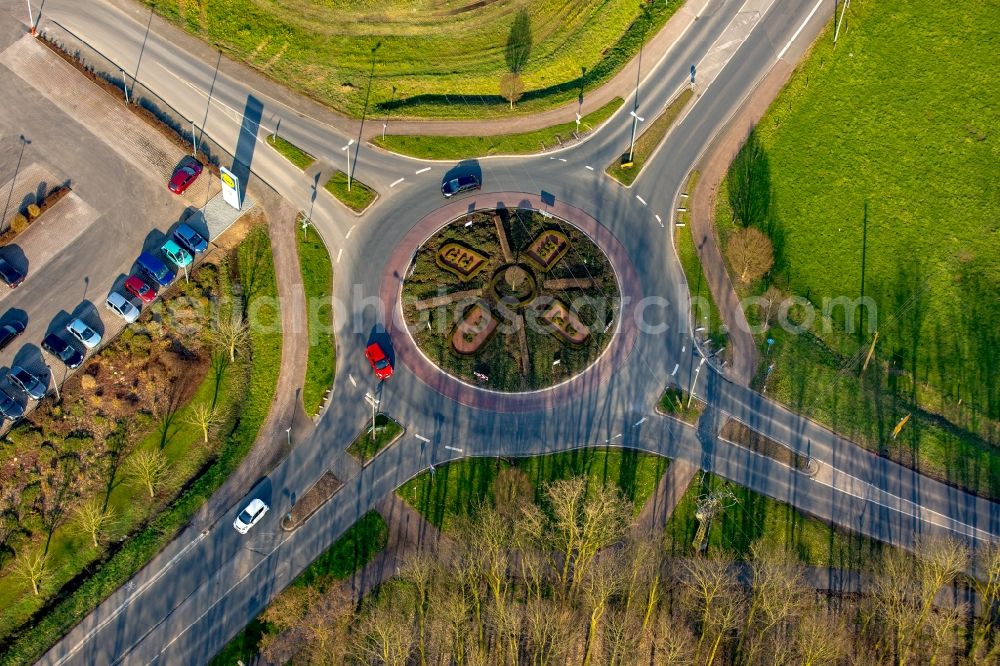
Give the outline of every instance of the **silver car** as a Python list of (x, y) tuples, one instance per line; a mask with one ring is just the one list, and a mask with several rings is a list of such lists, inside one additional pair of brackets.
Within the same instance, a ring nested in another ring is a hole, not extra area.
[(32, 399), (37, 400), (41, 400), (45, 395), (47, 391), (47, 384), (43, 383), (40, 378), (20, 366), (15, 365), (11, 367), (8, 377), (9, 381)]
[(109, 309), (117, 314), (127, 323), (132, 323), (136, 321), (140, 313), (139, 309), (126, 297), (122, 294), (118, 292), (111, 292), (108, 296), (105, 304)]
[(99, 345), (102, 339), (100, 334), (90, 327), (80, 318), (76, 318), (66, 327), (67, 331), (83, 344), (88, 349), (93, 349)]

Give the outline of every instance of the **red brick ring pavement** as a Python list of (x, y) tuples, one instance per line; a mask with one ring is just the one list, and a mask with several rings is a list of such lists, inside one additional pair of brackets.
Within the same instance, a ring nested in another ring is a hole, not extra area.
[[(537, 195), (513, 192), (500, 192), (451, 202), (433, 211), (417, 222), (397, 245), (387, 264), (381, 280), (380, 295), (382, 318), (390, 335), (397, 365), (403, 363), (427, 386), (464, 405), (491, 411), (516, 412), (542, 410), (587, 394), (609, 379), (616, 369), (622, 365), (634, 347), (638, 331), (634, 308), (640, 299), (638, 276), (627, 252), (610, 230), (582, 210), (562, 202), (547, 204)], [(402, 310), (402, 282), (416, 250), (443, 226), (472, 211), (500, 208), (527, 208), (548, 212), (585, 232), (607, 256), (616, 274), (623, 299), (615, 335), (597, 360), (581, 373), (554, 386), (530, 392), (507, 393), (477, 387), (449, 375), (426, 357), (418, 348), (405, 323)]]

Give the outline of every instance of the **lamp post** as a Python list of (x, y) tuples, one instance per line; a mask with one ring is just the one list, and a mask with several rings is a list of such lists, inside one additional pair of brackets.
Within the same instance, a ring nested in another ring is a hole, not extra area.
[(291, 446), (290, 434), (291, 432), (291, 426), (286, 429), (287, 442), (290, 449)]
[(37, 30), (35, 21), (33, 15), (30, 0), (26, 0), (27, 4), (30, 32), (33, 37), (37, 34)]
[(644, 118), (637, 115), (634, 110), (629, 112), (633, 119), (633, 125), (632, 129), (628, 161), (632, 163), (635, 140), (638, 122), (643, 122)]
[(349, 193), (351, 190), (351, 183), (352, 179), (351, 166), (351, 157), (349, 149), (354, 143), (354, 139), (350, 139), (348, 144), (342, 147), (342, 151), (346, 151), (347, 161), (347, 176), (348, 180), (347, 183)]
[(392, 92), (390, 98), (389, 104), (387, 107), (386, 118), (383, 124), (382, 140), (384, 141), (392, 102), (396, 91), (396, 86), (392, 86)]

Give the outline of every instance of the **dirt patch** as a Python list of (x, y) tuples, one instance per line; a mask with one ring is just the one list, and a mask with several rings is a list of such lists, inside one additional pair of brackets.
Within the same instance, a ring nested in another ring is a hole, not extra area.
[(723, 426), (719, 433), (722, 438), (780, 462), (799, 471), (810, 473), (815, 473), (809, 463), (809, 458), (796, 453), (784, 445), (751, 429), (746, 425), (730, 417)]
[(289, 531), (296, 529), (310, 516), (314, 513), (342, 487), (343, 483), (330, 471), (326, 471), (303, 495), (294, 505), (288, 515), (283, 518), (281, 524), (282, 529)]

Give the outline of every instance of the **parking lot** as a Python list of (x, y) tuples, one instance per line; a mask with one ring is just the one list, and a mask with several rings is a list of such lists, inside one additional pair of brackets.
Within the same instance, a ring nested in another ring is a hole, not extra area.
[(141, 251), (156, 253), (184, 214), (200, 207), (219, 189), (206, 171), (183, 196), (170, 193), (165, 185), (184, 152), (89, 81), (42, 44), (5, 27), (0, 34), (0, 87), (7, 92), (0, 98), (0, 205), (6, 205), (8, 219), (33, 193), (66, 182), (72, 191), (8, 245), (0, 248), (0, 256), (27, 274), (23, 283), (14, 290), (0, 284), (0, 324), (15, 320), (25, 324), (25, 331), (0, 352), (0, 386), (24, 405), (25, 399), (4, 377), (12, 364), (21, 365), (51, 384), (65, 379), (66, 369), (59, 361), (40, 352), (40, 341), (53, 331), (68, 339), (65, 327), (74, 317), (81, 317), (107, 341), (125, 323), (103, 305), (110, 291), (121, 288)]

